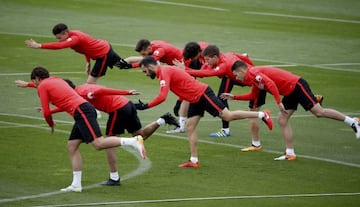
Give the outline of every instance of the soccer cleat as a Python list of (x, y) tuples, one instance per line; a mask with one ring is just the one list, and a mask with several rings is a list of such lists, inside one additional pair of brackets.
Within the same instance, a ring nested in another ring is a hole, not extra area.
[(143, 139), (141, 135), (138, 135), (134, 137), (136, 139), (136, 143), (135, 148), (139, 151), (142, 158), (145, 159), (146, 159), (146, 152)]
[(257, 146), (251, 145), (251, 146), (241, 149), (242, 152), (246, 152), (261, 151), (262, 150), (262, 146), (260, 145), (261, 146)]
[(275, 160), (278, 161), (284, 161), (286, 160), (291, 161), (295, 161), (297, 159), (296, 156), (297, 155), (291, 155), (285, 154), (279, 157), (273, 159)]
[(120, 179), (116, 180), (114, 180), (110, 178), (109, 177), (108, 181), (106, 181), (100, 184), (103, 186), (120, 186)]
[(317, 101), (321, 106), (324, 98), (322, 95), (317, 95), (319, 94), (315, 95)]
[(178, 127), (176, 128), (175, 129), (166, 131), (166, 133), (184, 133), (185, 131), (185, 129)]
[(351, 127), (354, 131), (357, 139), (359, 139), (360, 137), (360, 121), (359, 123), (360, 118), (353, 118), (357, 121), (351, 125)]
[(59, 191), (64, 192), (82, 192), (82, 187), (81, 186), (77, 187), (72, 185), (69, 186), (65, 188), (63, 188)]
[(265, 110), (263, 111), (265, 115), (264, 116), (262, 119), (263, 122), (267, 125), (270, 130), (272, 130), (273, 126), (273, 122), (270, 116), (271, 112), (269, 110)]
[(230, 137), (231, 135), (229, 131), (228, 133), (226, 132), (222, 129), (221, 128), (218, 132), (210, 133), (209, 136), (214, 138), (221, 137)]
[(161, 118), (165, 120), (165, 124), (166, 123), (170, 125), (173, 125), (177, 127), (181, 127), (180, 126), (177, 119), (173, 116), (172, 115), (170, 112), (168, 112), (166, 113), (159, 118)]
[(194, 163), (189, 160), (189, 161), (183, 163), (178, 166), (178, 167), (185, 168), (193, 167), (194, 168), (199, 168), (200, 166), (199, 162)]

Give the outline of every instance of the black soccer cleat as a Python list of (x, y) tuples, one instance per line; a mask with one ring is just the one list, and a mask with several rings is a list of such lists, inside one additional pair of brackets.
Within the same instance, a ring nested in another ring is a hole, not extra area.
[(116, 180), (111, 180), (113, 179), (109, 178), (108, 181), (101, 183), (102, 186), (120, 186), (120, 179)]
[(170, 112), (168, 112), (166, 113), (159, 118), (163, 118), (167, 124), (177, 126), (175, 127), (180, 127), (180, 126), (177, 119), (173, 116), (172, 115)]

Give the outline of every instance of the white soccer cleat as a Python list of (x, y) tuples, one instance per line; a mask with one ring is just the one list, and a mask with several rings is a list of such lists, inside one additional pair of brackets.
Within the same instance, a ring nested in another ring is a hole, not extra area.
[(76, 187), (72, 185), (69, 186), (65, 188), (63, 188), (59, 191), (64, 192), (82, 192), (82, 187), (81, 186), (77, 187)]
[(136, 141), (135, 148), (139, 151), (142, 158), (145, 159), (146, 159), (146, 152), (143, 139), (141, 135), (138, 135), (133, 138), (136, 139)]
[(281, 156), (273, 159), (276, 161), (284, 161), (286, 160), (291, 161), (295, 161), (297, 159), (296, 156), (297, 155), (291, 155), (285, 154)]
[(178, 128), (174, 128), (176, 129), (166, 131), (166, 133), (184, 133), (185, 131), (185, 129), (177, 127)]
[(351, 126), (354, 131), (356, 135), (356, 138), (359, 139), (360, 137), (360, 125), (359, 118), (353, 118), (357, 121), (351, 125)]

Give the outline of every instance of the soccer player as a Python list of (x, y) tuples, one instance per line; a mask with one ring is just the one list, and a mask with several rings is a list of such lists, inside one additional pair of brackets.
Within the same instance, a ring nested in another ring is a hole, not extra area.
[[(174, 65), (175, 62), (181, 62), (183, 58), (182, 55), (182, 49), (178, 48), (171, 44), (165, 41), (161, 40), (152, 40), (152, 41), (145, 39), (140, 39), (137, 43), (135, 47), (135, 51), (142, 55), (138, 57), (134, 56), (124, 59), (128, 62), (131, 63), (133, 68), (139, 67), (140, 61), (145, 57), (150, 55), (154, 57), (158, 61), (165, 64), (170, 65)], [(168, 130), (167, 133), (181, 133), (185, 132), (185, 125), (187, 117), (188, 104), (185, 100), (180, 103), (177, 103), (174, 108), (177, 107), (180, 109), (173, 112), (179, 116), (179, 123), (180, 127), (176, 127), (176, 128), (172, 130)]]
[[(249, 57), (245, 54), (229, 53), (221, 53), (218, 47), (214, 45), (205, 44), (204, 42), (197, 43), (193, 42), (186, 45), (183, 52), (186, 58), (192, 59), (192, 65), (201, 64), (200, 71), (187, 70), (188, 73), (196, 77), (202, 77), (217, 76), (222, 79), (218, 91), (218, 97), (224, 92), (230, 93), (234, 85), (244, 86), (243, 84), (238, 82), (227, 75), (226, 71), (231, 71), (231, 65), (237, 60), (242, 60), (246, 61), (249, 65), (253, 65), (253, 63)], [(226, 120), (222, 120), (222, 128), (218, 132), (210, 133), (209, 136), (212, 137), (228, 137), (231, 135), (230, 131), (229, 124)], [(258, 124), (257, 119), (249, 119), (252, 128), (256, 127), (258, 129)], [(229, 107), (227, 100), (222, 100), (226, 107)], [(258, 136), (258, 130), (253, 132)], [(260, 108), (256, 108), (255, 111), (259, 111)], [(264, 100), (266, 94), (264, 92)], [(190, 66), (185, 68), (191, 68)]]
[[(246, 61), (249, 65), (253, 65), (253, 62), (245, 54), (229, 53), (221, 53), (218, 47), (214, 45), (197, 44), (191, 43), (193, 44), (188, 45), (189, 49), (184, 49), (184, 54), (186, 50), (189, 51), (187, 56), (190, 58), (198, 58), (202, 65), (201, 71), (185, 70), (190, 74), (196, 77), (204, 77), (217, 76), (222, 78), (221, 83), (218, 92), (218, 98), (224, 92), (230, 93), (234, 85), (244, 86), (244, 84), (238, 81), (230, 75), (232, 74), (231, 67), (234, 62), (241, 59)], [(258, 119), (249, 119), (249, 123), (251, 131), (252, 137), (252, 145), (241, 150), (245, 152), (250, 151), (258, 151), (262, 150), (262, 148), (259, 137), (259, 126)], [(266, 91), (262, 91), (259, 96), (259, 100), (255, 103), (252, 101), (249, 102), (249, 111), (260, 111), (261, 106), (265, 103)], [(209, 134), (212, 137), (226, 137), (230, 136), (229, 122), (222, 120), (222, 129), (217, 132)], [(228, 101), (221, 99), (227, 107), (228, 105)], [(189, 52), (192, 50), (193, 52)]]
[[(89, 35), (80, 31), (76, 30), (69, 30), (66, 24), (61, 23), (54, 26), (52, 30), (53, 35), (59, 40), (59, 42), (43, 43), (38, 43), (32, 39), (24, 41), (28, 47), (42, 49), (46, 49), (55, 50), (59, 49), (70, 48), (81, 54), (85, 55), (86, 65), (85, 70), (88, 76), (87, 83), (96, 83), (97, 79), (106, 74), (107, 67), (113, 68), (115, 66), (121, 69), (126, 69), (131, 68), (131, 65), (121, 58), (112, 48), (109, 42), (100, 39), (96, 39)], [(92, 70), (90, 70), (91, 66), (90, 59), (96, 60)]]
[[(158, 120), (151, 123), (144, 127), (141, 126), (141, 123), (134, 105), (125, 95), (137, 95), (141, 93), (132, 90), (121, 90), (107, 87), (96, 84), (83, 84), (76, 87), (73, 82), (67, 79), (64, 79), (79, 95), (88, 101), (98, 110), (108, 113), (109, 116), (107, 121), (106, 136), (118, 136), (125, 133), (125, 129), (134, 136), (141, 135), (145, 140), (155, 132), (161, 125), (168, 124), (178, 126), (177, 120), (170, 113), (166, 113), (159, 118)], [(102, 183), (102, 185), (112, 186), (116, 186), (120, 185), (120, 178), (117, 166), (117, 158), (115, 148), (106, 149), (107, 158), (110, 170), (110, 176), (107, 182)], [(32, 82), (26, 82), (18, 79), (15, 84), (19, 87), (34, 87)]]
[[(79, 151), (79, 147), (82, 142), (91, 143), (96, 150), (100, 150), (120, 146), (132, 146), (138, 150), (142, 158), (146, 159), (146, 153), (141, 134), (132, 138), (127, 138), (111, 136), (107, 137), (106, 139), (102, 136), (100, 128), (96, 119), (96, 112), (94, 107), (87, 101), (78, 94), (63, 80), (57, 77), (50, 77), (48, 70), (42, 67), (35, 67), (32, 71), (31, 76), (31, 80), (36, 88), (40, 99), (42, 109), (41, 110), (46, 121), (51, 128), (51, 132), (54, 133), (55, 123), (52, 118), (52, 114), (63, 110), (73, 117), (75, 122), (69, 138), (67, 146), (72, 165), (73, 173), (73, 180), (70, 186), (69, 186), (60, 190), (66, 192), (71, 191), (80, 192), (82, 191), (81, 178), (82, 159)], [(49, 102), (57, 107), (51, 110), (50, 110)]]
[(164, 66), (158, 65), (156, 60), (151, 56), (146, 56), (140, 63), (141, 69), (146, 75), (152, 79), (159, 78), (160, 86), (160, 91), (156, 97), (152, 101), (145, 103), (140, 102), (135, 104), (136, 108), (139, 110), (144, 110), (160, 104), (166, 100), (169, 90), (176, 94), (181, 99), (189, 102), (190, 104), (188, 114), (188, 119), (186, 125), (186, 129), (189, 140), (191, 156), (189, 161), (178, 166), (181, 167), (192, 167), (196, 168), (200, 167), (197, 152), (197, 136), (196, 127), (201, 118), (204, 114), (205, 111), (212, 115), (228, 121), (249, 118), (259, 118), (263, 120), (270, 130), (272, 129), (272, 120), (268, 111), (257, 112), (239, 111), (229, 111), (226, 107), (214, 93), (212, 89), (206, 84), (200, 82), (184, 71), (175, 66)]
[[(341, 121), (350, 126), (355, 132), (356, 138), (360, 138), (360, 124), (358, 118), (351, 118), (333, 109), (327, 108), (322, 108), (318, 101), (312, 92), (309, 85), (306, 80), (297, 75), (291, 73), (276, 67), (264, 66), (250, 67), (242, 61), (236, 61), (232, 68), (233, 74), (237, 79), (252, 87), (250, 93), (239, 95), (235, 95), (224, 93), (221, 97), (225, 99), (244, 100), (256, 100), (260, 91), (265, 90), (272, 94), (279, 108), (279, 115), (278, 122), (282, 131), (286, 146), (285, 154), (279, 157), (275, 158), (275, 160), (296, 160), (296, 156), (294, 149), (292, 131), (289, 121), (292, 115), (297, 109), (298, 104), (301, 104), (304, 109), (308, 111), (308, 110), (318, 118), (322, 118), (322, 117)], [(280, 96), (284, 96), (281, 101)]]

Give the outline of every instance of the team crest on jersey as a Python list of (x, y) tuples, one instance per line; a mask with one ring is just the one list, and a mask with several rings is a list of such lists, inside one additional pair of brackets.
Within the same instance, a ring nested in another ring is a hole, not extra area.
[(72, 41), (72, 38), (70, 37), (65, 40), (67, 41)]
[(161, 80), (160, 83), (160, 87), (166, 86), (166, 84), (165, 80)]
[(218, 66), (213, 70), (220, 70), (220, 67)]
[(155, 50), (153, 54), (157, 56), (159, 55), (159, 51), (157, 50)]
[(265, 87), (263, 83), (262, 82), (261, 83), (262, 79), (261, 75), (257, 75), (255, 78), (255, 79), (259, 84), (258, 83), (258, 88), (263, 90)]

